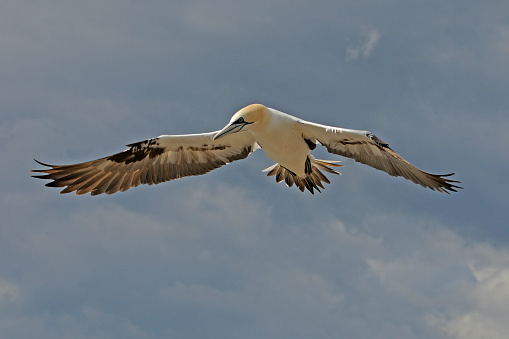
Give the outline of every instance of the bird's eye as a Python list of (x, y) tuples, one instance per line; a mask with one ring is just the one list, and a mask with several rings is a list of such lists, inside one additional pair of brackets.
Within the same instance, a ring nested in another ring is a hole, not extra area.
[(243, 123), (244, 122), (244, 118), (242, 117), (241, 117), (235, 122), (238, 123)]

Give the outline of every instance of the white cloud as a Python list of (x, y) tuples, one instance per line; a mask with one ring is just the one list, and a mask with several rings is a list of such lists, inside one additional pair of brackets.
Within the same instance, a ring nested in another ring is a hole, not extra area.
[(509, 331), (509, 324), (506, 319), (509, 312), (509, 250), (497, 250), (488, 246), (475, 246), (466, 251), (469, 263), (477, 279), (476, 285), (465, 294), (465, 298), (468, 302), (468, 307), (449, 319), (443, 321), (442, 325), (445, 331), (451, 338), (460, 339), (501, 339), (506, 338)]
[[(499, 319), (498, 321), (492, 317), (481, 312), (470, 312), (460, 316), (447, 323), (445, 330), (450, 338), (461, 339), (505, 339), (509, 330), (506, 320)], [(507, 317), (507, 313), (505, 313), (504, 317)]]
[(15, 284), (9, 282), (3, 279), (0, 279), (0, 307), (2, 303), (2, 302), (6, 300), (13, 301), (17, 299), (19, 295), (20, 291), (20, 288)]
[[(434, 222), (397, 218), (380, 215), (368, 219), (368, 225), (378, 220), (386, 228), (392, 224), (383, 234), (389, 234), (388, 229), (396, 227), (396, 232), (406, 226), (413, 228), (406, 233), (400, 233), (399, 239), (388, 238), (383, 240), (378, 252), (378, 256), (366, 258), (371, 270), (380, 280), (382, 286), (381, 293), (390, 295), (393, 301), (384, 300), (389, 304), (406, 304), (405, 309), (421, 319), (415, 323), (414, 329), (419, 327), (419, 323), (430, 331), (436, 330), (436, 335), (460, 339), (504, 339), (509, 331), (507, 316), (509, 312), (509, 250), (495, 248), (489, 245), (469, 244), (456, 234), (447, 230)], [(413, 234), (407, 243), (401, 242), (408, 234)], [(384, 298), (379, 298), (377, 302), (383, 302)], [(391, 220), (391, 224), (385, 223)]]
[(381, 37), (381, 33), (375, 28), (371, 28), (364, 33), (362, 39), (363, 41), (355, 46), (347, 47), (346, 52), (346, 61), (351, 61), (359, 59), (360, 57), (367, 58), (372, 54), (379, 41)]

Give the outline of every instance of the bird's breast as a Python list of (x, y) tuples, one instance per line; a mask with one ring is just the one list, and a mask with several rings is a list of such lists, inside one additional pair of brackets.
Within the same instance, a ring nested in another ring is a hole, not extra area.
[(309, 152), (309, 147), (302, 136), (302, 132), (294, 128), (284, 128), (280, 126), (277, 128), (268, 128), (260, 133), (256, 133), (254, 136), (261, 146), (267, 156), (281, 165), (290, 170), (298, 175), (305, 176), (305, 162)]

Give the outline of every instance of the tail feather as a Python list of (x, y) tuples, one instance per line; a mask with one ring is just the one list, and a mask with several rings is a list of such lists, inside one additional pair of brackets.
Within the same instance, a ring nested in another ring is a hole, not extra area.
[(332, 167), (343, 167), (343, 165), (338, 164), (338, 161), (327, 161), (315, 159), (311, 159), (311, 172), (304, 177), (301, 177), (277, 163), (270, 167), (264, 170), (264, 172), (268, 172), (266, 176), (276, 176), (276, 182), (279, 183), (284, 180), (288, 187), (292, 187), (294, 183), (303, 193), (306, 189), (313, 194), (315, 189), (320, 192), (320, 188), (324, 189), (322, 182), (329, 184), (331, 183), (322, 172), (322, 170), (326, 172), (340, 175), (341, 173), (331, 168)]

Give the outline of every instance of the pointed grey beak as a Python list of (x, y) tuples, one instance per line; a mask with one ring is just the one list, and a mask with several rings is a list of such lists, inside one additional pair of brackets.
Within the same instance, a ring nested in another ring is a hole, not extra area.
[(244, 121), (240, 122), (241, 121), (236, 121), (229, 124), (216, 134), (213, 138), (213, 140), (216, 140), (229, 134), (235, 133), (240, 131), (246, 125), (251, 123), (249, 123)]

